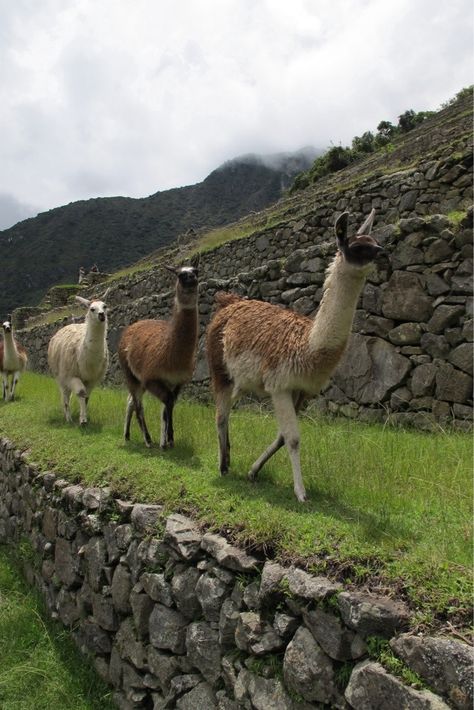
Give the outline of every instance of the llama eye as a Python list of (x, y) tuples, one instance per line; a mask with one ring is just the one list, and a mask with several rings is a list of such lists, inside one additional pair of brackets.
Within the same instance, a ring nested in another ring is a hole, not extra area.
[(92, 306), (90, 310), (93, 312), (95, 312), (95, 308), (93, 307)]

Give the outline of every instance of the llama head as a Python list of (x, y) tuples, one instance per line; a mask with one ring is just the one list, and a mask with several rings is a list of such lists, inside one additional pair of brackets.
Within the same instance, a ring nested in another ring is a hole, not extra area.
[(4, 333), (11, 333), (12, 331), (12, 319), (11, 315), (8, 315), (4, 322), (3, 321), (2, 326)]
[(178, 303), (185, 308), (194, 308), (197, 300), (198, 286), (198, 272), (197, 268), (191, 266), (175, 268), (166, 265), (165, 268), (176, 276), (176, 295)]
[(345, 212), (338, 217), (335, 224), (336, 241), (340, 252), (348, 263), (356, 267), (364, 268), (372, 264), (372, 263), (383, 249), (371, 235), (375, 212), (373, 208), (370, 214), (353, 237), (347, 237), (347, 230), (349, 213)]
[(86, 321), (92, 323), (105, 323), (107, 319), (107, 307), (103, 300), (89, 300), (79, 296), (75, 296), (76, 300), (83, 306), (87, 308)]

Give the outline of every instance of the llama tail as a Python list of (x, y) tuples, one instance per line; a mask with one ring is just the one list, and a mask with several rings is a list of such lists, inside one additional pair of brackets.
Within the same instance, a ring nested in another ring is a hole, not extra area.
[(246, 299), (238, 294), (220, 291), (215, 294), (215, 304), (217, 310)]

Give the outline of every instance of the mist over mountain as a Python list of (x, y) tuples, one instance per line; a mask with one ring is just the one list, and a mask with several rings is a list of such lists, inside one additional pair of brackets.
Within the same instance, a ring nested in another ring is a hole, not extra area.
[(48, 288), (55, 283), (72, 283), (76, 281), (80, 265), (88, 269), (95, 262), (103, 272), (113, 271), (131, 264), (154, 250), (171, 242), (191, 228), (214, 227), (231, 222), (253, 211), (258, 211), (278, 200), (297, 174), (311, 165), (316, 151), (306, 148), (296, 152), (262, 156), (250, 154), (228, 161), (209, 174), (202, 182), (194, 185), (158, 192), (145, 198), (107, 197), (75, 202), (39, 214), (0, 232), (0, 244), (2, 256), (2, 289), (0, 295), (0, 313), (6, 314), (18, 306), (36, 304)]

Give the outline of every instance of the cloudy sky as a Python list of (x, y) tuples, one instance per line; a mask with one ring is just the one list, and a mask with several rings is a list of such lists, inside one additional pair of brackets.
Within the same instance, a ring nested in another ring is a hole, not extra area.
[(198, 182), (225, 160), (247, 152), (269, 152), (344, 143), (385, 119), (395, 121), (404, 109), (434, 109), (473, 80), (472, 0), (274, 0), (0, 0), (0, 229), (43, 210), (88, 197), (118, 195), (142, 197), (164, 189)]

